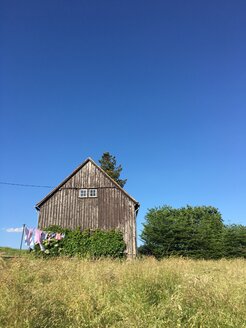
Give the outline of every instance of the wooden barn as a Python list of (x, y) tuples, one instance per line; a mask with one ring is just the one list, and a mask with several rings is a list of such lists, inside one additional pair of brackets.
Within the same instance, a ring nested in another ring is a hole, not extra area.
[(119, 229), (123, 234), (126, 245), (126, 250), (128, 257), (135, 257), (137, 249), (136, 242), (136, 218), (140, 204), (133, 198), (90, 158), (88, 158), (43, 199), (35, 206), (39, 213), (38, 226), (40, 229), (52, 225), (58, 225), (67, 228), (73, 229), (80, 227), (83, 229)]

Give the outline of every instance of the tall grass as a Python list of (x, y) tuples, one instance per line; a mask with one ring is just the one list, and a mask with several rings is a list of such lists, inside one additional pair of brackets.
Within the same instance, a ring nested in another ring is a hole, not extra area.
[(242, 260), (199, 261), (180, 259), (166, 259), (159, 262), (151, 258), (133, 261), (121, 261), (103, 260), (94, 262), (77, 259), (48, 259), (19, 259), (0, 260), (0, 327), (28, 327), (32, 328), (57, 327), (180, 327), (246, 327), (246, 261)]
[(0, 247), (0, 257), (4, 257), (19, 256), (29, 256), (29, 252), (28, 250), (24, 250), (16, 249), (8, 247)]

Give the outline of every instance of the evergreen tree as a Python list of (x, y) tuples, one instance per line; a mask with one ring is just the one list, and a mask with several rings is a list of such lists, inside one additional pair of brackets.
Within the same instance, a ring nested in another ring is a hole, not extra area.
[(120, 175), (122, 170), (122, 165), (116, 166), (116, 161), (115, 156), (113, 156), (108, 152), (104, 152), (106, 153), (103, 153), (102, 157), (99, 161), (101, 167), (112, 179), (116, 181), (116, 183), (120, 185), (123, 188), (127, 180), (127, 179), (124, 180), (120, 179)]

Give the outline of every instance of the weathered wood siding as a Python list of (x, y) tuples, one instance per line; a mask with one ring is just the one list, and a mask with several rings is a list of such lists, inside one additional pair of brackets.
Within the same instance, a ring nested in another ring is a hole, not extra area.
[[(74, 229), (78, 227), (84, 229), (88, 228), (93, 229), (119, 229), (123, 234), (127, 247), (127, 252), (128, 256), (136, 257), (136, 230), (135, 203), (125, 194), (102, 172), (91, 162), (89, 161), (40, 207), (39, 222), (39, 227), (42, 228), (52, 225), (59, 225), (63, 227)], [(97, 198), (79, 198), (79, 190), (84, 188), (97, 189)]]

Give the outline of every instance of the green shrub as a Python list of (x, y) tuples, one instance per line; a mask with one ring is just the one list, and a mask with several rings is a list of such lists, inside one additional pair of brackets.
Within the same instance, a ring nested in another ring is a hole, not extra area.
[(109, 231), (96, 230), (90, 237), (90, 255), (94, 257), (95, 258), (101, 257), (105, 257), (109, 256), (114, 258), (121, 257), (123, 256), (125, 248), (125, 243), (123, 239), (122, 233), (113, 230)]
[(45, 228), (43, 228), (43, 231), (50, 232), (61, 233), (65, 233), (69, 231), (70, 231), (70, 229), (64, 228), (60, 227), (62, 226), (56, 225), (51, 225)]
[(173, 208), (170, 205), (161, 207), (149, 209), (145, 217), (145, 221), (143, 230), (141, 234), (141, 238), (144, 244), (139, 250), (144, 255), (152, 255), (159, 259), (171, 256), (179, 256), (195, 258), (214, 259), (221, 258), (222, 254), (221, 250), (222, 248), (221, 236), (223, 229), (223, 221), (220, 213), (216, 208), (209, 206), (198, 206), (196, 207), (188, 206), (177, 209)]
[(78, 256), (86, 258), (93, 258), (106, 257), (117, 258), (124, 257), (124, 253), (126, 246), (121, 232), (114, 230), (106, 231), (97, 229), (93, 231), (88, 229), (83, 231), (79, 228), (74, 230), (64, 229), (58, 226), (50, 226), (42, 230), (49, 232), (54, 232), (65, 233), (65, 237), (60, 240), (52, 239), (43, 241), (43, 245), (46, 251), (41, 251), (39, 245), (35, 245), (35, 252), (37, 256), (47, 257), (64, 255), (67, 256)]
[(239, 257), (246, 258), (246, 226), (233, 224), (231, 225), (227, 225), (224, 227), (223, 234), (223, 247), (224, 257), (231, 258), (235, 258)]
[(200, 259), (219, 259), (223, 257), (228, 258), (237, 258), (239, 257), (246, 258), (246, 226), (233, 224), (234, 225), (224, 225), (222, 217), (218, 209), (210, 206), (188, 206), (176, 209), (169, 206), (160, 207), (149, 209), (146, 215), (144, 226), (141, 236), (143, 243), (138, 249), (139, 255), (152, 255), (159, 259), (172, 256), (179, 256)]

